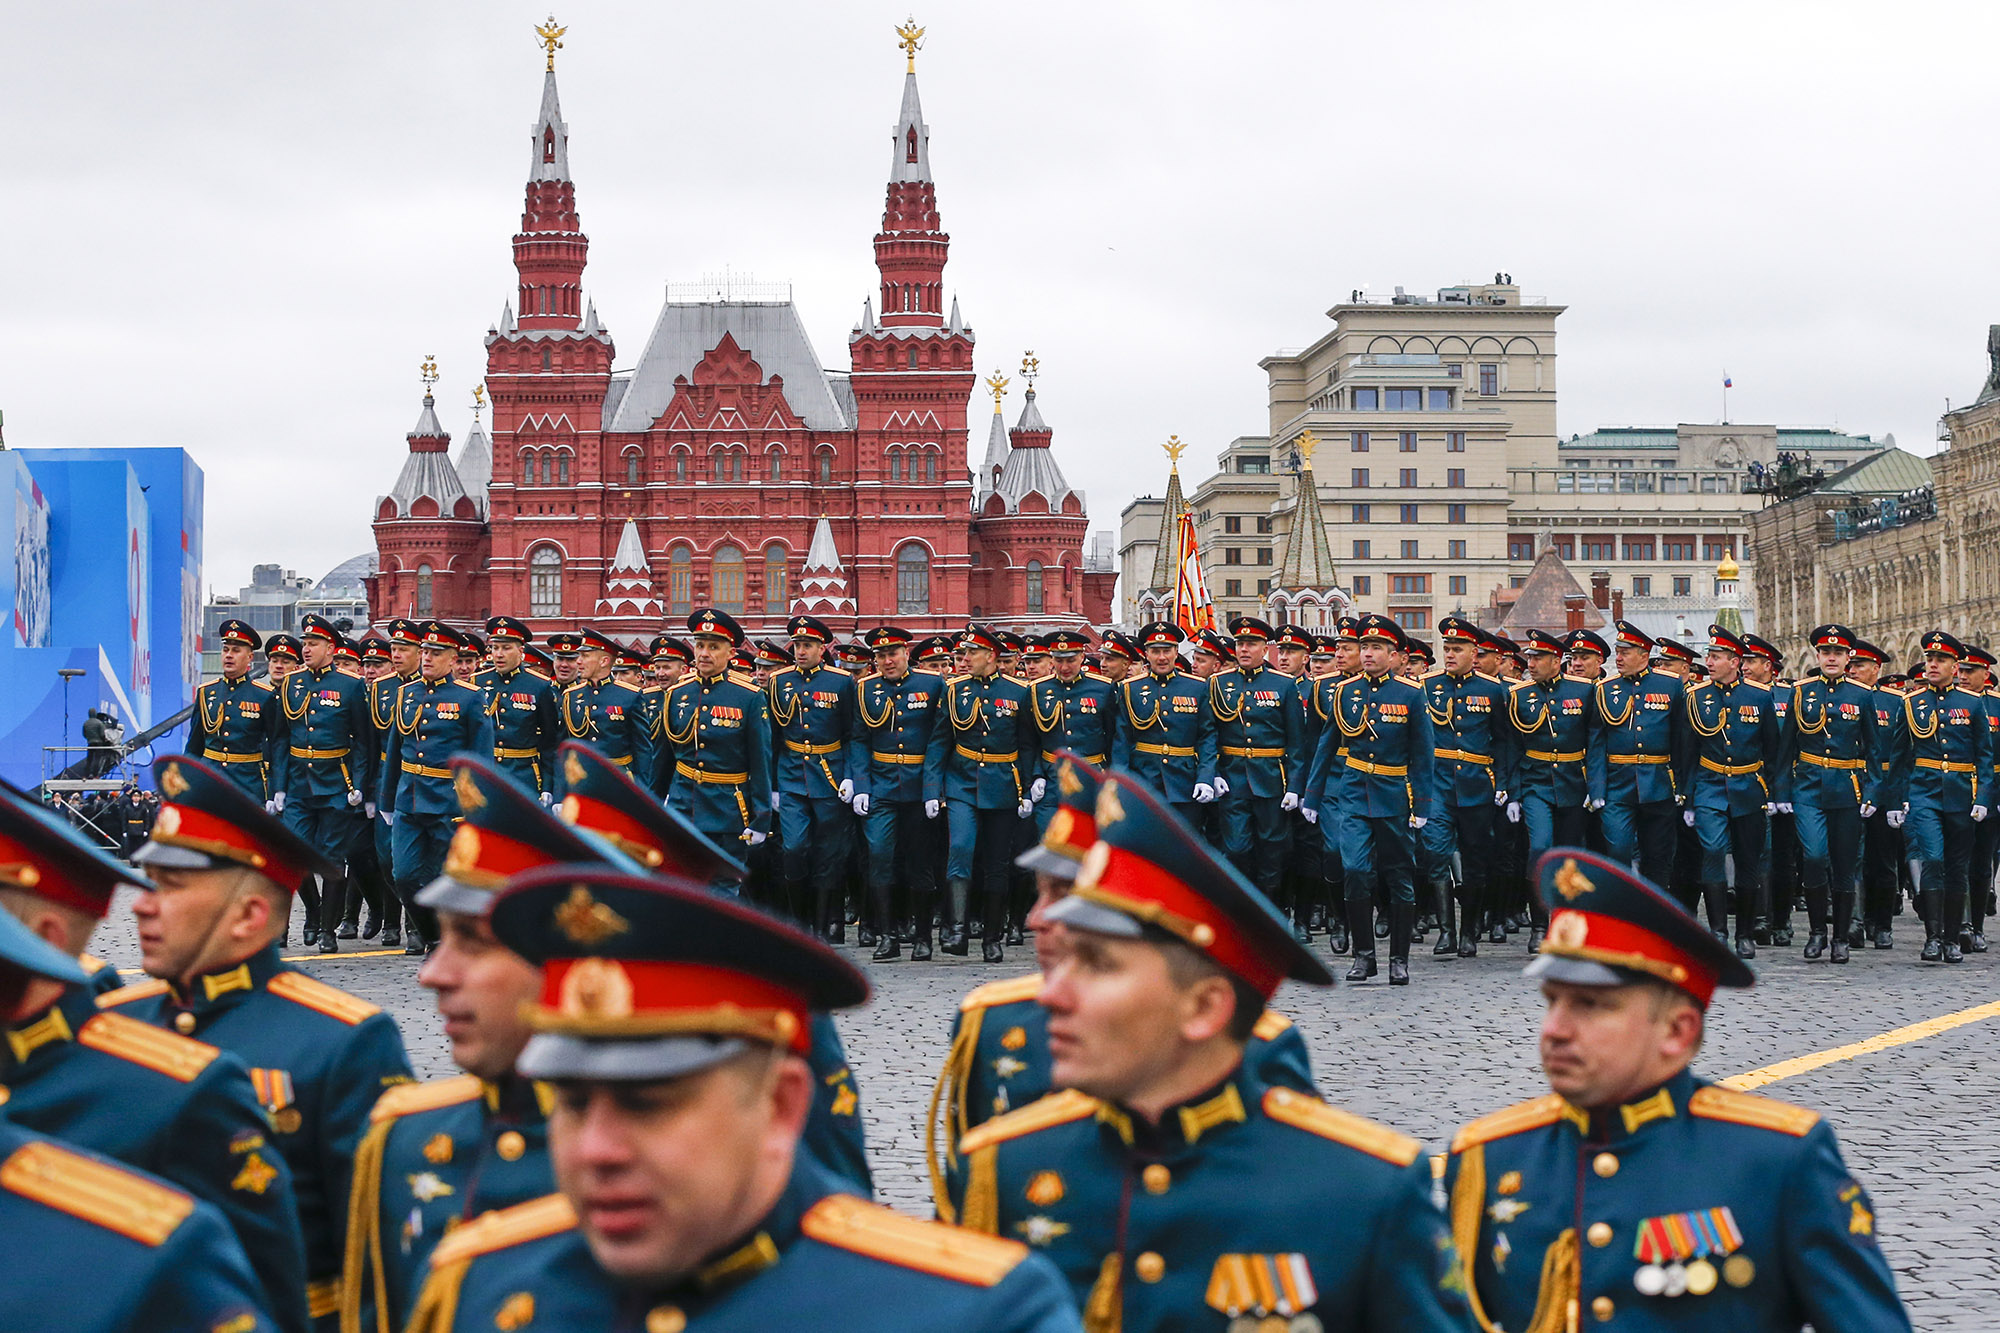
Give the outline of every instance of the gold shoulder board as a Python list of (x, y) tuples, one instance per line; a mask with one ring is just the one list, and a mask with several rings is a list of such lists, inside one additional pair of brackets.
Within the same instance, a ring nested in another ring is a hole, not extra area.
[(1452, 1141), (1450, 1151), (1456, 1153), (1473, 1146), (1552, 1124), (1562, 1115), (1564, 1100), (1556, 1094), (1548, 1094), (1483, 1116), (1460, 1129)]
[(432, 1271), (503, 1249), (551, 1236), (573, 1228), (576, 1224), (576, 1215), (568, 1199), (559, 1193), (485, 1214), (447, 1234), (432, 1251), (431, 1262)]
[(252, 683), (268, 692), (274, 692), (276, 688), (268, 679), (260, 677), (252, 681)]
[(1797, 1137), (1807, 1134), (1822, 1118), (1817, 1112), (1774, 1099), (1715, 1086), (1697, 1088), (1690, 1098), (1687, 1111), (1693, 1116), (1776, 1131)]
[(958, 1147), (960, 1156), (968, 1156), (982, 1148), (1096, 1115), (1099, 1105), (1098, 1100), (1073, 1089), (1053, 1093), (1027, 1105), (979, 1125), (965, 1135)]
[(1267, 1042), (1273, 1040), (1293, 1027), (1292, 1020), (1274, 1010), (1266, 1009), (1253, 1026), (1253, 1036)]
[(78, 1044), (147, 1068), (183, 1083), (191, 1082), (221, 1053), (216, 1047), (119, 1014), (99, 1013), (83, 1024), (76, 1037)]
[(193, 1197), (115, 1165), (76, 1153), (50, 1142), (38, 1141), (21, 1146), (0, 1165), (0, 1187), (144, 1244), (156, 1247), (165, 1242), (195, 1208)]
[(1405, 1168), (1416, 1160), (1422, 1146), (1418, 1140), (1376, 1122), (1330, 1106), (1313, 1097), (1284, 1088), (1268, 1088), (1262, 1100), (1263, 1111), (1274, 1120)]
[(376, 1005), (297, 972), (281, 972), (271, 978), (265, 988), (272, 994), (327, 1015), (349, 1025), (355, 1025), (382, 1011)]
[(961, 1011), (966, 1012), (1033, 999), (1039, 994), (1043, 981), (1042, 973), (1037, 973), (984, 984), (967, 993), (961, 1001)]
[(850, 1196), (834, 1195), (822, 1199), (801, 1220), (801, 1232), (812, 1239), (863, 1256), (975, 1286), (993, 1287), (1003, 1280), (1029, 1253), (1026, 1245), (902, 1215), (888, 1208)]
[(478, 1076), (468, 1074), (419, 1083), (398, 1084), (389, 1088), (378, 1098), (370, 1113), (371, 1123), (469, 1102), (481, 1095), (482, 1083)]
[(1475, 670), (1474, 675), (1481, 679), (1497, 685), (1504, 685), (1505, 683), (1496, 675), (1485, 672)]
[(163, 980), (154, 978), (121, 987), (99, 996), (96, 1003), (100, 1009), (108, 1009), (141, 1000), (167, 994), (170, 986)]

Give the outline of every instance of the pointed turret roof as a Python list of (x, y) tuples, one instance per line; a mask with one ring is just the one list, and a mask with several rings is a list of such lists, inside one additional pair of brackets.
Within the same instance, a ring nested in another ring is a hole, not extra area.
[(978, 478), (978, 490), (982, 499), (997, 488), (998, 482), (1012, 449), (997, 396), (992, 418), (985, 457)]
[(1516, 636), (1532, 628), (1558, 634), (1568, 631), (1568, 602), (1573, 598), (1583, 598), (1582, 628), (1596, 630), (1608, 623), (1605, 615), (1594, 606), (1554, 546), (1550, 544), (1544, 548), (1502, 621), (1502, 629)]
[(468, 497), (460, 475), (448, 456), (450, 438), (439, 422), (435, 412), (433, 395), (426, 391), (418, 423), (407, 436), (409, 453), (390, 495), (395, 502), (397, 518), (410, 517), (412, 507), (418, 500), (428, 498), (436, 503), (438, 515), (445, 518), (454, 518), (458, 502)]
[(596, 614), (600, 616), (660, 616), (662, 607), (655, 594), (643, 543), (635, 521), (627, 518), (606, 579), (604, 596), (597, 602)]
[(791, 613), (817, 615), (855, 615), (856, 604), (850, 593), (837, 551), (829, 519), (823, 514), (816, 524), (800, 579), (798, 593), (791, 601)]
[(567, 155), (567, 129), (561, 115), (555, 72), (551, 69), (546, 72), (538, 119), (531, 133), (531, 160), (530, 181), (569, 181), (570, 177)]
[(476, 420), (454, 464), (465, 492), (474, 502), (480, 518), (485, 520), (488, 510), (488, 495), (492, 471), (492, 454), (490, 442), (480, 423)]
[(1178, 474), (1177, 457), (1175, 453), (1163, 507), (1162, 520), (1154, 567), (1147, 590), (1171, 592), (1177, 585), (1176, 561), (1180, 520), (1188, 510)]
[(1312, 443), (1308, 435), (1297, 442), (1300, 463), (1291, 522), (1281, 563), (1274, 587), (1292, 591), (1308, 590), (1327, 591), (1337, 587), (1337, 574), (1319, 504), (1316, 485), (1311, 465)]
[(915, 73), (913, 68), (906, 75), (898, 122), (893, 135), (891, 182), (932, 182), (928, 153), (928, 127), (924, 124)]
[(1043, 419), (1036, 402), (1036, 392), (1032, 385), (1027, 389), (1020, 419), (1009, 433), (1011, 447), (995, 490), (1001, 495), (1009, 513), (1018, 511), (1024, 498), (1033, 492), (1042, 496), (1051, 510), (1060, 510), (1065, 500), (1073, 493), (1055, 460), (1051, 449), (1052, 431)]

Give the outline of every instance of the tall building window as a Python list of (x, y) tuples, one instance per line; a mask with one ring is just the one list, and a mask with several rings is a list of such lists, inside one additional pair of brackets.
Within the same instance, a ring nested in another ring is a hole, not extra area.
[(1412, 504), (1405, 504), (1400, 506), (1400, 522), (1404, 524), (1413, 524), (1419, 522), (1419, 506)]
[(1452, 407), (1452, 391), (1448, 388), (1433, 387), (1427, 390), (1429, 411), (1450, 411)]
[(1414, 539), (1401, 540), (1400, 547), (1402, 558), (1411, 559), (1418, 558), (1418, 541)]
[(1418, 595), (1428, 594), (1430, 590), (1429, 574), (1391, 575), (1391, 594)]
[(1649, 536), (1644, 537), (1626, 537), (1622, 539), (1623, 559), (1633, 561), (1650, 561), (1655, 559), (1655, 539)]
[(1026, 564), (1025, 572), (1026, 611), (1030, 614), (1043, 614), (1045, 606), (1043, 565), (1039, 562), (1031, 560)]
[(1256, 592), (1259, 597), (1268, 597), (1271, 591), (1272, 580), (1268, 579), (1261, 579), (1256, 582)]
[(908, 349), (907, 356), (907, 368), (912, 371), (917, 370), (919, 353), (916, 347), (913, 346)]
[(1719, 561), (1725, 557), (1735, 558), (1735, 541), (1733, 537), (1727, 536), (1703, 535), (1702, 540), (1702, 557), (1704, 561)]
[(1463, 488), (1466, 484), (1466, 473), (1464, 468), (1452, 468), (1447, 470), (1447, 486), (1451, 488)]
[(1405, 631), (1426, 631), (1430, 629), (1430, 611), (1426, 608), (1416, 608), (1398, 609), (1392, 608), (1389, 614), (1398, 626)]
[(1513, 560), (1531, 560), (1535, 558), (1535, 540), (1532, 534), (1510, 533), (1508, 537), (1508, 559)]
[(925, 457), (924, 480), (928, 483), (934, 483), (937, 479), (937, 455), (933, 452), (926, 452)]
[(1272, 565), (1274, 553), (1272, 548), (1268, 547), (1256, 548), (1255, 557), (1255, 563), (1259, 565)]
[(683, 483), (688, 480), (688, 456), (683, 453), (675, 455), (674, 464), (674, 481)]
[(1243, 581), (1238, 579), (1225, 580), (1225, 596), (1232, 597), (1240, 597), (1242, 593)]
[(921, 545), (913, 542), (903, 547), (897, 554), (897, 609), (899, 614), (924, 614), (930, 612), (930, 560), (928, 551)]
[(1370, 522), (1371, 505), (1366, 504), (1356, 504), (1351, 506), (1351, 522), (1357, 524), (1365, 524)]
[(1448, 542), (1448, 559), (1462, 560), (1467, 558), (1467, 542), (1461, 539)]
[(1366, 575), (1359, 575), (1352, 578), (1352, 594), (1358, 597), (1372, 596), (1372, 576)]
[(1447, 505), (1447, 522), (1453, 524), (1464, 524), (1467, 520), (1467, 507), (1464, 503)]
[(819, 483), (823, 485), (831, 484), (833, 479), (833, 458), (830, 451), (822, 451), (818, 457), (818, 475)]
[(726, 468), (725, 453), (719, 451), (711, 455), (711, 470), (712, 480), (720, 482), (726, 479)]
[(763, 582), (765, 611), (769, 614), (783, 614), (788, 603), (787, 550), (782, 544), (772, 543), (766, 547), (764, 554)]
[(554, 617), (562, 614), (562, 560), (560, 551), (556, 547), (544, 545), (536, 549), (530, 557), (530, 614), (537, 617)]
[(566, 453), (558, 455), (558, 484), (567, 485), (570, 480), (570, 456)]
[(1369, 486), (1369, 468), (1356, 468), (1351, 470), (1351, 486), (1357, 488), (1365, 488)]
[(726, 544), (717, 548), (711, 558), (711, 601), (716, 608), (734, 615), (744, 614), (745, 563), (742, 551), (733, 545)]
[(545, 486), (551, 484), (552, 478), (552, 457), (545, 453), (541, 456), (540, 471), (540, 482)]
[(1374, 388), (1357, 388), (1352, 391), (1353, 399), (1353, 411), (1373, 411), (1378, 410), (1379, 402), (1379, 391)]
[(1356, 431), (1351, 433), (1351, 452), (1370, 452), (1370, 433), (1366, 431)]
[(1452, 596), (1464, 596), (1467, 592), (1468, 579), (1465, 575), (1449, 576), (1448, 583), (1448, 593)]
[(773, 482), (781, 482), (783, 478), (783, 454), (773, 451), (769, 456), (769, 480)]
[(1673, 581), (1673, 595), (1683, 597), (1691, 595), (1691, 576), (1674, 576)]
[(1572, 562), (1576, 559), (1575, 550), (1575, 539), (1573, 535), (1557, 535), (1550, 538), (1550, 545), (1560, 559), (1566, 562)]
[(552, 350), (545, 346), (541, 351), (541, 370), (545, 373), (551, 372), (553, 368), (552, 361)]
[(626, 457), (626, 481), (628, 485), (637, 485), (640, 480), (640, 464), (639, 455), (629, 453)]
[(1632, 580), (1632, 595), (1636, 597), (1644, 597), (1651, 596), (1651, 576), (1634, 576)]
[(1255, 531), (1260, 534), (1270, 534), (1274, 532), (1273, 519), (1269, 517), (1261, 516), (1255, 519)]
[(1493, 396), (1498, 394), (1498, 365), (1494, 363), (1484, 363), (1479, 366), (1479, 392), (1481, 396)]
[(1417, 451), (1418, 443), (1418, 433), (1414, 431), (1399, 432), (1399, 452), (1409, 453)]
[(1446, 435), (1446, 444), (1447, 452), (1454, 453), (1462, 453), (1466, 451), (1466, 431), (1448, 431)]
[(1242, 530), (1242, 521), (1240, 516), (1224, 516), (1224, 534), (1240, 534)]
[(430, 616), (433, 612), (433, 569), (428, 563), (418, 565), (416, 573), (416, 583), (415, 614), (422, 616)]
[(1399, 487), (1414, 487), (1418, 485), (1417, 468), (1400, 468), (1399, 473)]
[(1228, 565), (1239, 565), (1243, 563), (1241, 547), (1226, 547), (1224, 551), (1224, 557), (1223, 564)]
[(1695, 543), (1693, 537), (1665, 537), (1663, 541), (1663, 559), (1670, 561), (1691, 561), (1695, 559)]
[(901, 451), (893, 451), (890, 456), (890, 480), (901, 480), (903, 476), (903, 464), (904, 460)]
[(690, 550), (684, 546), (674, 548), (669, 560), (669, 599), (671, 614), (685, 616), (692, 612), (692, 559)]
[(1371, 558), (1371, 542), (1367, 540), (1355, 540), (1352, 545), (1353, 558), (1357, 560), (1365, 560)]
[(1422, 390), (1415, 388), (1389, 388), (1384, 391), (1385, 397), (1384, 408), (1389, 411), (1420, 411), (1422, 407)]
[(1586, 562), (1597, 561), (1611, 561), (1614, 557), (1614, 542), (1610, 535), (1585, 535), (1582, 541), (1582, 557)]

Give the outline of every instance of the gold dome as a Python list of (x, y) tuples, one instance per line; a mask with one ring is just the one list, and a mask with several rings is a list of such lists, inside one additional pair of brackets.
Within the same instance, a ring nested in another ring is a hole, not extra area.
[(1723, 580), (1738, 580), (1740, 572), (1739, 565), (1732, 555), (1726, 554), (1716, 569), (1716, 578)]

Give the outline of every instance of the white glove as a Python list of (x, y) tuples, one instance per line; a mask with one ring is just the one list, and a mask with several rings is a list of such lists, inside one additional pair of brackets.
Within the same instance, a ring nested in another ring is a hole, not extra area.
[(1494, 802), (1496, 806), (1504, 806), (1508, 804), (1508, 793), (1504, 790), (1496, 790), (1494, 797)]
[(1989, 811), (1988, 807), (1984, 805), (1973, 805), (1970, 812), (1971, 818), (1976, 822), (1982, 822), (1987, 818)]
[(1509, 823), (1518, 824), (1521, 820), (1521, 804), (1517, 801), (1509, 801), (1505, 807), (1505, 815)]
[(1423, 829), (1429, 821), (1427, 817), (1417, 816), (1413, 815), (1409, 817), (1409, 826), (1413, 831)]
[(766, 841), (768, 834), (752, 829), (746, 829), (742, 836), (743, 840), (748, 846), (755, 847)]
[(1777, 804), (1772, 802), (1766, 802), (1764, 808), (1765, 812), (1768, 816), (1777, 813), (1779, 808)]
[(380, 812), (386, 826), (393, 827), (396, 817), (393, 809)]
[(776, 810), (780, 808), (782, 803), (782, 793), (774, 789), (770, 795), (770, 801), (772, 809)]
[(272, 798), (273, 813), (282, 814), (286, 806), (286, 793), (282, 791), (277, 791)]
[(855, 795), (854, 782), (850, 779), (843, 779), (836, 790), (840, 800), (851, 804)]
[(1227, 796), (1231, 789), (1225, 778), (1218, 774), (1213, 783), (1214, 795), (1219, 798)]
[(1299, 799), (1296, 793), (1288, 792), (1281, 798), (1281, 811), (1289, 811), (1299, 808)]
[(347, 794), (347, 804), (351, 807), (361, 804), (363, 799), (362, 793), (358, 790), (354, 789), (350, 789)]
[(853, 796), (850, 803), (856, 814), (864, 817), (868, 815), (870, 807), (870, 795), (866, 793), (861, 793)]
[(1309, 824), (1316, 825), (1319, 815), (1318, 809), (1301, 806), (1301, 813)]
[(937, 800), (927, 800), (924, 804), (926, 818), (933, 819), (937, 818), (940, 810), (941, 803)]
[(540, 803), (545, 807), (553, 807), (553, 793), (549, 791), (543, 791), (539, 793)]
[(1044, 778), (1036, 777), (1029, 787), (1028, 798), (1030, 802), (1038, 803), (1042, 800), (1046, 790), (1046, 782)]
[(1216, 798), (1216, 793), (1213, 787), (1204, 783), (1195, 785), (1191, 794), (1194, 801), (1201, 804), (1212, 803)]
[(1033, 807), (1033, 801), (1025, 798), (1019, 803), (1017, 810), (1017, 818), (1026, 818), (1032, 813)]
[(1696, 821), (1696, 816), (1694, 810), (1683, 810), (1683, 816), (1684, 824), (1690, 828), (1695, 827)]
[(267, 814), (275, 815), (279, 813), (280, 806), (275, 799), (265, 801), (264, 806)]
[(377, 812), (377, 808), (375, 803), (371, 801), (366, 801), (363, 806), (364, 817), (372, 821), (376, 816)]
[(1607, 803), (1605, 799), (1601, 798), (1595, 798), (1587, 801), (1586, 806), (1587, 810), (1591, 812), (1599, 812), (1603, 810)]
[(1794, 813), (1794, 805), (1790, 802), (1779, 802), (1775, 804), (1777, 812), (1784, 813), (1789, 815)]
[(1871, 818), (1877, 811), (1877, 806), (1871, 803), (1863, 802), (1859, 808), (1859, 814), (1864, 819)]
[(1907, 814), (1907, 805), (1900, 808), (1889, 810), (1885, 817), (1888, 826), (1894, 829), (1899, 829), (1903, 827)]

